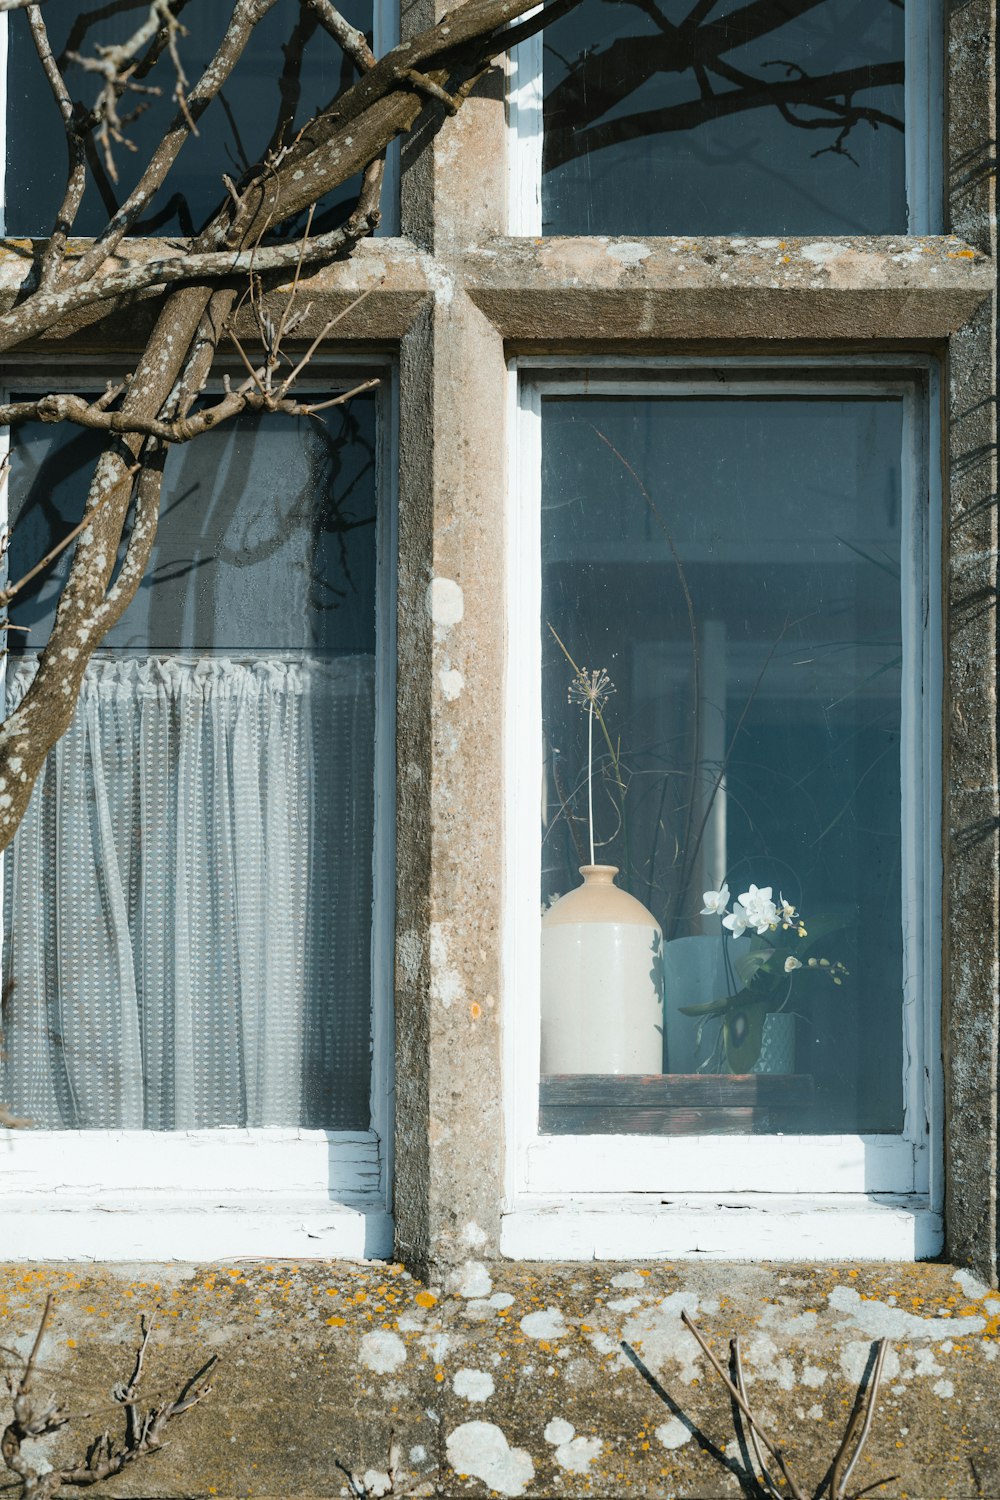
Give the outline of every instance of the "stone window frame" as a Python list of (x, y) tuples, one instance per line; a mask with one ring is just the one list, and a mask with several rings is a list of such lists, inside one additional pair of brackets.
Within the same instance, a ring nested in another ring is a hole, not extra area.
[[(944, 966), (946, 1254), (995, 1280), (997, 1255), (997, 1004), (1000, 813), (995, 712), (996, 461), (995, 95), (995, 15), (992, 0), (967, 0), (947, 13), (947, 230), (940, 236), (843, 239), (820, 269), (801, 254), (808, 241), (789, 240), (783, 266), (763, 265), (750, 242), (644, 240), (649, 256), (615, 255), (615, 240), (514, 238), (508, 234), (504, 77), (498, 68), (433, 139), (419, 127), (401, 150), (401, 235), (361, 244), (349, 260), (310, 276), (307, 339), (365, 290), (371, 295), (339, 323), (337, 350), (391, 356), (399, 369), (399, 522), (396, 831), (396, 1045), (394, 1210), (397, 1254), (416, 1269), (499, 1255), (505, 1210), (502, 987), (505, 651), (502, 611), (506, 525), (508, 360), (532, 353), (855, 354), (906, 349), (937, 354), (944, 370), (945, 638)], [(150, 302), (142, 297), (96, 331), (91, 310), (37, 344), (40, 351), (132, 349), (151, 324)], [(23, 274), (23, 252), (0, 251), (0, 308), (9, 309)], [(403, 14), (404, 37), (433, 22), (448, 4), (419, 0)], [(760, 1254), (733, 1211), (730, 1253)], [(582, 1237), (557, 1251), (568, 1258), (602, 1253), (599, 1241)], [(155, 253), (156, 241), (125, 246), (125, 258)]]

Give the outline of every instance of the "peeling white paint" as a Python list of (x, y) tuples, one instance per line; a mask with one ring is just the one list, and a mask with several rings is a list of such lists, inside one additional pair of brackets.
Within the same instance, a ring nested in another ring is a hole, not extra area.
[(664, 1448), (671, 1450), (677, 1449), (692, 1439), (692, 1434), (688, 1427), (677, 1417), (673, 1417), (655, 1429), (656, 1438)]
[(438, 675), (443, 696), (448, 701), (456, 701), (460, 696), (464, 686), (464, 678), (461, 672), (453, 669), (449, 670), (442, 669)]
[(520, 1320), (520, 1329), (529, 1337), (540, 1340), (553, 1340), (562, 1337), (567, 1331), (562, 1311), (557, 1307), (551, 1306), (541, 1310), (528, 1314)]
[(487, 1400), (495, 1394), (495, 1383), (492, 1375), (487, 1372), (466, 1368), (456, 1371), (452, 1384), (456, 1395), (470, 1402), (481, 1402)]
[(378, 1330), (367, 1334), (361, 1339), (359, 1357), (362, 1364), (376, 1373), (387, 1374), (399, 1369), (405, 1364), (407, 1356), (404, 1342), (396, 1333)]
[(979, 1316), (954, 1317), (947, 1319), (927, 1319), (894, 1307), (877, 1299), (863, 1300), (857, 1290), (844, 1286), (837, 1286), (827, 1297), (831, 1307), (848, 1315), (844, 1321), (837, 1324), (837, 1328), (847, 1328), (853, 1324), (872, 1339), (883, 1337), (898, 1341), (925, 1340), (939, 1342), (952, 1338), (982, 1332), (986, 1325), (986, 1320)]
[(461, 1425), (448, 1436), (446, 1446), (448, 1461), (458, 1475), (471, 1475), (482, 1480), (491, 1489), (503, 1495), (515, 1497), (521, 1496), (534, 1477), (534, 1464), (529, 1454), (523, 1449), (511, 1448), (504, 1433), (496, 1424), (480, 1421), (473, 1421)]
[(370, 1495), (376, 1500), (390, 1493), (392, 1486), (392, 1481), (388, 1472), (370, 1469), (365, 1471), (363, 1479), (366, 1495)]

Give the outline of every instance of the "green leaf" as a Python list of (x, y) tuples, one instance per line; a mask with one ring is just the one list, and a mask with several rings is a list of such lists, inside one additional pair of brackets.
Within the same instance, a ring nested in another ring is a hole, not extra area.
[(760, 1057), (764, 1022), (768, 1009), (765, 1002), (744, 1005), (727, 1016), (723, 1024), (723, 1033), (726, 1059), (731, 1070), (736, 1073), (748, 1073)]

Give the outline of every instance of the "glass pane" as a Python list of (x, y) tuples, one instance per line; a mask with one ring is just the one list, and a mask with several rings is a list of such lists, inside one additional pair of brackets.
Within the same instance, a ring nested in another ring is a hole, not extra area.
[(697, 0), (662, 0), (642, 5), (585, 0), (544, 32), (544, 101), (543, 228), (551, 234), (752, 235), (898, 233), (906, 230), (903, 127), (904, 14), (902, 0)]
[[(188, 140), (137, 232), (190, 235), (198, 231), (224, 198), (223, 173), (235, 180), (282, 138), (287, 139), (356, 76), (339, 48), (296, 0), (280, 0), (255, 29), (244, 54), (224, 88), (200, 119), (198, 137)], [(40, 236), (50, 232), (64, 192), (66, 152), (62, 125), (47, 85), (23, 13), (10, 16), (7, 74), (7, 143), (5, 231), (8, 236)], [(168, 54), (162, 55), (144, 77), (143, 87), (158, 88), (159, 94), (125, 95), (120, 111), (141, 110), (125, 129), (136, 150), (114, 147), (115, 183), (98, 148), (89, 152), (90, 179), (73, 232), (82, 235), (98, 234), (135, 185), (177, 111), (172, 92), (177, 78)], [(92, 56), (97, 48), (131, 35), (148, 13), (148, 0), (116, 0), (82, 9), (77, 0), (47, 0), (44, 11), (51, 41), (72, 97), (89, 107), (97, 91), (96, 79), (68, 57), (70, 51)], [(220, 44), (231, 7), (187, 5), (180, 17), (186, 33), (177, 42), (189, 86), (194, 84)], [(357, 196), (358, 180), (332, 194), (312, 221), (316, 232), (342, 222)], [(349, 22), (371, 35), (372, 0), (348, 0), (340, 9)], [(295, 124), (281, 132), (281, 122), (291, 111)]]
[[(544, 767), (542, 997), (543, 1075), (671, 1074), (624, 1087), (621, 1079), (543, 1082), (543, 1130), (894, 1132), (902, 1123), (902, 985), (900, 792), (902, 400), (885, 397), (548, 397), (543, 400), (542, 550)], [(579, 892), (581, 866), (597, 866)], [(601, 866), (618, 866), (617, 885)]]
[[(313, 421), (251, 416), (169, 453), (155, 556), (141, 591), (88, 669), (72, 727), (51, 754), (5, 864), (6, 948), (0, 1097), (44, 1128), (204, 1128), (226, 1125), (367, 1128), (369, 1120), (375, 639), (376, 402), (364, 396)], [(100, 443), (98, 435), (37, 424), (17, 432), (11, 478), (11, 571), (24, 572), (76, 519)], [(64, 559), (11, 611), (20, 631), (6, 678), (9, 706), (25, 692), (52, 621)]]

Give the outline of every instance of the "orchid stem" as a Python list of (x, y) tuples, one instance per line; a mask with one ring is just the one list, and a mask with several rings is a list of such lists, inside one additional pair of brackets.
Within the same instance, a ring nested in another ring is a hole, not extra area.
[(590, 864), (595, 865), (594, 829), (592, 783), (593, 715), (594, 717), (593, 703), (588, 704), (588, 815), (590, 850)]

